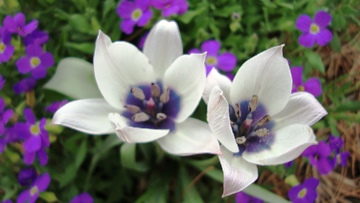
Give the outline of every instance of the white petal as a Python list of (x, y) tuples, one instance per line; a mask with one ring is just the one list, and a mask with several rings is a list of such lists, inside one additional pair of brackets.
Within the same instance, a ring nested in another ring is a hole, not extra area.
[(271, 48), (251, 58), (243, 64), (235, 76), (231, 88), (230, 96), (233, 103), (240, 102), (251, 99), (253, 95), (257, 95), (261, 103), (266, 107), (268, 115), (273, 115), (279, 112), (287, 103), (291, 93), (292, 84), (292, 80), (287, 60), (283, 57), (282, 52), (283, 45)]
[(290, 161), (296, 158), (308, 147), (317, 143), (313, 131), (309, 126), (300, 124), (295, 124), (286, 127), (274, 132), (274, 143), (270, 147), (270, 149), (265, 149), (257, 153), (253, 152), (248, 152), (245, 150), (243, 154), (242, 153), (243, 158), (252, 163), (259, 165), (273, 165), (282, 164)]
[(182, 43), (179, 30), (177, 24), (173, 21), (170, 22), (165, 20), (161, 20), (152, 28), (144, 43), (144, 47), (143, 51), (145, 55), (149, 58), (150, 62), (154, 68), (156, 75), (157, 79), (161, 79), (163, 76), (166, 70), (175, 60), (177, 58), (182, 55)]
[(189, 155), (205, 153), (218, 154), (220, 153), (220, 148), (216, 138), (212, 134), (208, 126), (205, 122), (192, 118), (188, 118), (188, 119), (181, 123), (177, 124), (175, 131), (170, 133), (166, 136), (162, 138), (157, 141), (162, 148), (169, 153), (181, 156), (185, 156)]
[(311, 126), (318, 121), (327, 114), (326, 110), (324, 108), (318, 101), (314, 96), (309, 93), (305, 92), (299, 92), (291, 94), (289, 101), (283, 110), (277, 114), (271, 117), (276, 122), (275, 129), (279, 129), (285, 127), (289, 125), (299, 123), (297, 124), (302, 124)]
[(209, 124), (211, 131), (220, 142), (222, 144), (229, 150), (234, 153), (239, 152), (239, 149), (234, 137), (230, 124), (229, 111), (229, 107), (228, 103), (224, 97), (222, 92), (218, 86), (214, 86), (211, 92), (207, 109), (207, 120)]
[(206, 72), (204, 64), (205, 54), (192, 54), (190, 55), (184, 55), (176, 59), (174, 63), (166, 71), (164, 77), (164, 85), (172, 89), (179, 95), (181, 99), (180, 104), (180, 110), (175, 121), (178, 122), (182, 122), (192, 114), (196, 108), (200, 100), (205, 87), (206, 79)]
[(44, 88), (53, 90), (75, 99), (96, 98), (101, 98), (102, 96), (97, 86), (94, 75), (94, 70), (92, 64), (82, 59), (73, 57), (68, 57), (70, 58), (65, 58), (60, 61), (57, 67), (54, 75), (44, 86)]
[(234, 156), (231, 152), (227, 150), (221, 145), (221, 150), (222, 154), (218, 155), (222, 168), (224, 175), (224, 189), (222, 197), (224, 197), (238, 192), (244, 189), (255, 181), (258, 177), (258, 170), (256, 165), (248, 162), (240, 156)]
[(64, 106), (59, 109), (54, 115), (52, 120), (52, 124), (57, 124), (72, 128), (82, 132), (96, 135), (113, 133), (115, 129), (114, 128), (108, 118), (108, 113), (118, 111), (118, 110), (109, 105), (104, 99), (85, 99), (83, 100), (79, 100), (68, 103)]
[(136, 47), (129, 43), (125, 42), (119, 42), (111, 43), (110, 38), (100, 31), (96, 43), (94, 58), (94, 66), (95, 76), (99, 89), (106, 100), (114, 107), (121, 108), (123, 105), (127, 95), (130, 91), (131, 86), (142, 84), (150, 85), (151, 82), (155, 82), (154, 74), (151, 66), (148, 62), (148, 60), (144, 54), (139, 51)]
[(223, 92), (223, 96), (225, 97), (227, 101), (230, 101), (230, 92), (231, 82), (229, 78), (225, 76), (220, 74), (215, 68), (213, 68), (207, 77), (206, 81), (206, 85), (203, 94), (203, 101), (204, 99), (205, 103), (209, 103), (208, 102), (212, 88), (216, 85), (220, 87), (220, 88)]
[(115, 128), (116, 135), (123, 141), (125, 142), (132, 143), (141, 143), (150, 142), (158, 139), (168, 134), (170, 130), (159, 130), (155, 129), (139, 128), (128, 126), (127, 126), (126, 122), (126, 118), (125, 118), (121, 116), (117, 113), (111, 113), (108, 115), (109, 121), (110, 119), (112, 123)]

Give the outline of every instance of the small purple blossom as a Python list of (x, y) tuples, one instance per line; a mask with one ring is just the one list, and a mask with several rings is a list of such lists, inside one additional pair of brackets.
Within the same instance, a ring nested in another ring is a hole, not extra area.
[(123, 0), (120, 4), (117, 9), (117, 13), (122, 19), (122, 23), (121, 21), (120, 27), (123, 32), (127, 34), (131, 34), (133, 31), (135, 25), (139, 26), (140, 27), (144, 26), (148, 23), (152, 16), (152, 12), (150, 8), (150, 0), (136, 0), (132, 1), (128, 0)]
[(82, 193), (74, 197), (70, 202), (71, 203), (93, 203), (93, 199), (90, 194), (85, 192), (86, 193)]
[(27, 46), (31, 44), (42, 45), (46, 43), (49, 39), (49, 35), (45, 32), (39, 30), (35, 30), (35, 31), (28, 35), (24, 38), (24, 44)]
[(13, 110), (9, 109), (5, 109), (6, 104), (3, 98), (0, 97), (0, 153), (3, 153), (8, 142), (8, 140), (6, 137), (5, 130), (5, 126), (10, 119), (13, 115), (14, 114)]
[(148, 31), (147, 33), (143, 34), (140, 39), (138, 43), (138, 47), (139, 49), (143, 49), (145, 42), (146, 39), (149, 33)]
[(45, 108), (45, 110), (51, 113), (55, 113), (59, 108), (68, 103), (68, 100), (60, 100), (62, 101), (58, 101), (54, 102)]
[(21, 80), (20, 82), (16, 83), (13, 87), (14, 92), (17, 94), (19, 94), (31, 91), (32, 90), (33, 90), (36, 85), (36, 79), (29, 77), (31, 78), (26, 78)]
[(54, 65), (54, 59), (51, 53), (49, 52), (43, 52), (42, 47), (38, 45), (32, 44), (26, 47), (26, 53), (27, 55), (20, 58), (16, 63), (16, 65), (20, 73), (25, 74), (31, 72), (32, 77), (36, 79), (40, 79), (46, 76), (47, 71), (47, 67), (48, 68)]
[(44, 174), (40, 176), (37, 178), (36, 179), (29, 189), (24, 191), (18, 196), (17, 203), (32, 203), (36, 202), (37, 198), (39, 197), (39, 193), (46, 190), (48, 187), (51, 181), (50, 176), (48, 173), (44, 173)]
[(317, 169), (320, 174), (327, 174), (334, 169), (335, 165), (334, 160), (331, 156), (331, 150), (329, 145), (323, 141), (320, 141), (317, 145), (313, 145), (308, 147), (302, 154), (303, 156), (308, 157), (311, 164)]
[(287, 168), (289, 168), (293, 166), (294, 164), (294, 160), (286, 163), (284, 163), (284, 167)]
[(237, 60), (235, 55), (229, 52), (224, 52), (223, 54), (219, 54), (220, 49), (221, 45), (217, 40), (210, 40), (203, 42), (201, 46), (201, 50), (197, 49), (193, 49), (188, 52), (191, 53), (198, 53), (207, 52), (206, 61), (205, 59), (206, 71), (207, 76), (210, 72), (212, 68), (220, 69), (221, 70), (225, 72), (229, 72), (233, 70), (235, 68), (236, 64), (236, 60)]
[(7, 200), (5, 200), (0, 203), (11, 203), (13, 202), (9, 199)]
[(315, 201), (317, 197), (317, 194), (316, 189), (319, 184), (319, 180), (315, 178), (307, 178), (302, 184), (298, 185), (295, 186), (290, 189), (288, 193), (288, 196), (292, 203), (310, 203)]
[(337, 154), (340, 153), (344, 143), (341, 137), (336, 137), (332, 135), (330, 135), (329, 138), (329, 145), (332, 151), (333, 151)]
[(0, 27), (0, 64), (4, 62), (5, 62), (9, 61), (12, 56), (14, 52), (14, 45), (13, 47), (10, 43), (11, 41), (11, 35), (4, 27)]
[(299, 66), (295, 66), (290, 69), (293, 81), (293, 87), (292, 92), (294, 92), (305, 91), (310, 93), (316, 97), (317, 96), (321, 95), (322, 91), (321, 83), (319, 79), (315, 77), (309, 79), (305, 82), (303, 82), (303, 78), (302, 75), (303, 71), (303, 67)]
[(42, 118), (38, 124), (34, 115), (30, 108), (26, 108), (24, 111), (24, 115), (26, 119), (26, 123), (17, 123), (17, 134), (23, 134), (26, 136), (25, 140), (23, 144), (24, 150), (24, 162), (29, 165), (33, 163), (37, 154), (41, 165), (46, 165), (48, 161), (48, 156), (46, 152), (46, 148), (50, 146), (49, 136), (47, 131), (45, 130), (46, 120), (45, 118)]
[(304, 46), (304, 47), (308, 48), (312, 47), (315, 43), (315, 42), (319, 44), (320, 46), (324, 46), (332, 40), (332, 34), (326, 27), (330, 24), (332, 19), (331, 15), (324, 11), (318, 11), (315, 15), (313, 20), (307, 15), (303, 14), (299, 16), (296, 22), (296, 28), (302, 32), (303, 32), (300, 36), (298, 40), (300, 45)]
[(26, 168), (20, 171), (18, 175), (18, 182), (19, 182), (21, 186), (28, 186), (32, 185), (32, 184), (38, 176), (38, 175), (35, 169), (31, 167), (32, 168)]
[(38, 25), (38, 21), (36, 20), (34, 20), (27, 24), (25, 24), (26, 19), (24, 14), (20, 12), (21, 13), (18, 13), (13, 17), (9, 15), (5, 17), (4, 21), (3, 19), (3, 24), (6, 29), (10, 32), (12, 33), (16, 33), (23, 37), (31, 33), (36, 29)]
[(185, 13), (188, 9), (188, 5), (189, 6), (186, 0), (152, 0), (152, 5), (157, 9), (162, 10), (162, 16), (164, 17), (168, 17), (175, 14), (181, 15)]
[(242, 192), (238, 192), (235, 197), (235, 202), (238, 203), (263, 203), (263, 200), (257, 198), (246, 194), (247, 193)]

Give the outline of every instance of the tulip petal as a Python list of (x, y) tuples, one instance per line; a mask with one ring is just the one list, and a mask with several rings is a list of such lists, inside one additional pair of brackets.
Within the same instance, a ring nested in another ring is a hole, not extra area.
[(44, 88), (53, 90), (75, 99), (96, 98), (102, 98), (99, 88), (98, 88), (95, 80), (93, 67), (92, 64), (86, 61), (79, 58), (70, 57), (62, 59), (58, 65), (55, 73), (53, 77), (45, 84)]
[(127, 126), (126, 122), (126, 118), (125, 118), (119, 115), (121, 114), (115, 113), (109, 113), (108, 117), (115, 129), (115, 132), (119, 139), (125, 142), (132, 143), (141, 143), (150, 142), (158, 139), (168, 134), (169, 130), (148, 129), (146, 128), (139, 128)]
[(204, 66), (205, 54), (192, 54), (190, 55), (184, 55), (176, 59), (172, 65), (166, 71), (164, 77), (164, 85), (172, 89), (181, 97), (180, 106), (180, 110), (177, 116), (174, 120), (177, 122), (182, 122), (192, 114), (196, 108), (200, 100), (205, 87), (206, 79), (205, 67)]
[(59, 109), (55, 114), (52, 120), (52, 124), (57, 124), (72, 128), (82, 132), (91, 134), (96, 135), (113, 133), (115, 131), (113, 126), (108, 118), (108, 114), (112, 112), (117, 112), (118, 110), (109, 105), (104, 99), (86, 99), (82, 100), (79, 100), (68, 103)]
[(143, 52), (149, 58), (150, 62), (154, 68), (156, 75), (157, 79), (161, 79), (163, 76), (166, 70), (175, 60), (177, 58), (182, 55), (182, 43), (179, 30), (177, 24), (172, 21), (170, 22), (165, 20), (161, 20), (152, 28), (150, 32), (145, 41)]
[(211, 131), (220, 142), (222, 144), (229, 150), (234, 153), (240, 152), (234, 137), (230, 124), (229, 109), (229, 105), (225, 98), (224, 99), (223, 93), (217, 85), (211, 90), (210, 98), (208, 103), (207, 118)]
[(231, 82), (228, 77), (225, 76), (219, 73), (216, 69), (212, 69), (208, 76), (207, 76), (205, 88), (203, 94), (203, 99), (205, 103), (208, 103), (211, 91), (213, 87), (217, 85), (223, 92), (223, 96), (227, 99), (225, 100), (230, 101), (230, 92)]
[(228, 196), (232, 194), (236, 193), (244, 189), (255, 181), (258, 177), (258, 170), (256, 165), (248, 162), (240, 156), (234, 156), (231, 152), (227, 150), (221, 145), (221, 150), (222, 154), (218, 155), (222, 168), (224, 175), (224, 189), (222, 197)]
[(257, 95), (260, 103), (262, 103), (266, 108), (268, 114), (273, 115), (279, 112), (287, 103), (291, 93), (292, 85), (292, 81), (288, 61), (283, 57), (282, 52), (283, 45), (271, 48), (251, 58), (243, 64), (235, 76), (231, 88), (230, 96), (233, 103), (238, 103), (251, 100), (253, 95)]
[(318, 121), (327, 114), (326, 110), (324, 108), (317, 100), (314, 96), (306, 92), (298, 92), (292, 94), (288, 103), (282, 111), (272, 117), (276, 124), (274, 130), (280, 129), (293, 124), (302, 124), (311, 126)]
[(145, 55), (139, 51), (136, 47), (129, 43), (125, 42), (118, 42), (112, 43), (109, 37), (100, 31), (96, 43), (94, 59), (94, 68), (96, 81), (101, 92), (106, 101), (111, 105), (117, 108), (121, 108), (125, 103), (126, 97), (130, 90), (131, 86), (138, 85), (149, 85), (153, 82), (156, 82), (153, 74), (153, 70)]
[(245, 150), (242, 155), (245, 160), (254, 164), (261, 165), (273, 165), (282, 164), (290, 161), (296, 158), (308, 147), (317, 143), (313, 131), (309, 126), (301, 124), (294, 124), (278, 130), (274, 132), (274, 142), (269, 149), (265, 149), (261, 151), (257, 152), (249, 152)]
[(212, 134), (207, 123), (193, 118), (188, 118), (183, 122), (178, 124), (176, 130), (168, 135), (162, 138), (157, 141), (162, 148), (169, 153), (181, 156), (191, 155), (204, 153), (219, 154), (220, 152), (219, 144), (216, 138)]

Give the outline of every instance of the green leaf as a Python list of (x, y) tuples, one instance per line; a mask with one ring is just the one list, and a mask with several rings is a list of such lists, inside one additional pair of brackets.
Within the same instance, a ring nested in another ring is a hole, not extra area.
[(252, 196), (256, 197), (265, 201), (265, 202), (272, 203), (290, 203), (289, 201), (259, 186), (255, 184), (252, 184), (242, 191)]
[(341, 52), (341, 43), (339, 38), (337, 34), (335, 33), (334, 32), (333, 37), (330, 43), (330, 44), (333, 50), (339, 53)]
[(68, 19), (70, 26), (75, 30), (85, 33), (95, 35), (97, 34), (97, 31), (92, 29), (92, 27), (90, 23), (83, 15), (77, 14), (72, 14)]
[(131, 169), (142, 172), (144, 172), (148, 170), (148, 166), (143, 162), (136, 162), (136, 144), (134, 143), (125, 143), (121, 146), (120, 151), (121, 163), (123, 167)]
[(75, 160), (75, 165), (78, 169), (79, 168), (85, 159), (87, 151), (87, 139), (84, 139), (81, 144), (79, 148), (78, 149)]
[(333, 15), (331, 25), (331, 27), (337, 30), (340, 30), (346, 28), (346, 24), (347, 24), (345, 17), (343, 15), (337, 14), (338, 15)]
[(58, 200), (56, 196), (53, 192), (43, 192), (41, 193), (40, 194), (40, 198), (41, 198), (47, 202), (57, 202)]
[(181, 166), (179, 172), (179, 178), (181, 182), (182, 192), (182, 196), (181, 194), (182, 200), (181, 202), (187, 202), (191, 203), (194, 202), (198, 203), (202, 203), (203, 201), (200, 195), (194, 185), (192, 185), (191, 180), (184, 166)]
[(347, 101), (343, 103), (335, 108), (336, 113), (337, 112), (350, 111), (358, 111), (360, 108), (360, 101)]
[(60, 184), (59, 183), (60, 188), (61, 188), (67, 185), (72, 182), (75, 178), (76, 177), (77, 169), (75, 165), (73, 164), (69, 165), (68, 165), (65, 170), (65, 173), (61, 174), (59, 182)]
[(320, 71), (321, 73), (325, 73), (325, 68), (321, 58), (317, 53), (310, 51), (308, 52), (305, 53), (305, 54), (308, 61), (309, 65)]
[(95, 43), (72, 43), (68, 42), (64, 44), (66, 45), (64, 46), (75, 49), (81, 52), (88, 54), (93, 54), (94, 52), (95, 47)]
[(178, 19), (185, 24), (189, 24), (193, 19), (194, 18), (199, 15), (207, 9), (205, 7), (201, 7), (199, 8), (198, 9), (193, 11), (189, 11), (179, 17)]

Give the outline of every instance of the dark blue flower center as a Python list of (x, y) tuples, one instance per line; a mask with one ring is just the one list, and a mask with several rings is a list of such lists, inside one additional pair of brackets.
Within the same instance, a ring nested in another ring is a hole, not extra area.
[(180, 108), (180, 96), (173, 90), (168, 87), (163, 87), (161, 83), (157, 82), (149, 85), (144, 85), (134, 86), (130, 88), (130, 91), (127, 97), (125, 106), (126, 110), (122, 115), (129, 119), (129, 125), (135, 127), (157, 129), (170, 129), (171, 132), (175, 129), (175, 125), (174, 120), (179, 112)]
[(255, 94), (250, 101), (245, 101), (237, 103), (233, 106), (229, 105), (229, 113), (231, 124), (232, 129), (234, 136), (239, 148), (239, 152), (233, 155), (241, 156), (244, 151), (251, 152), (258, 152), (270, 148), (270, 147), (274, 140), (274, 137), (271, 130), (274, 124), (270, 119), (270, 117), (267, 113), (265, 108), (262, 104), (258, 102), (258, 98)]

